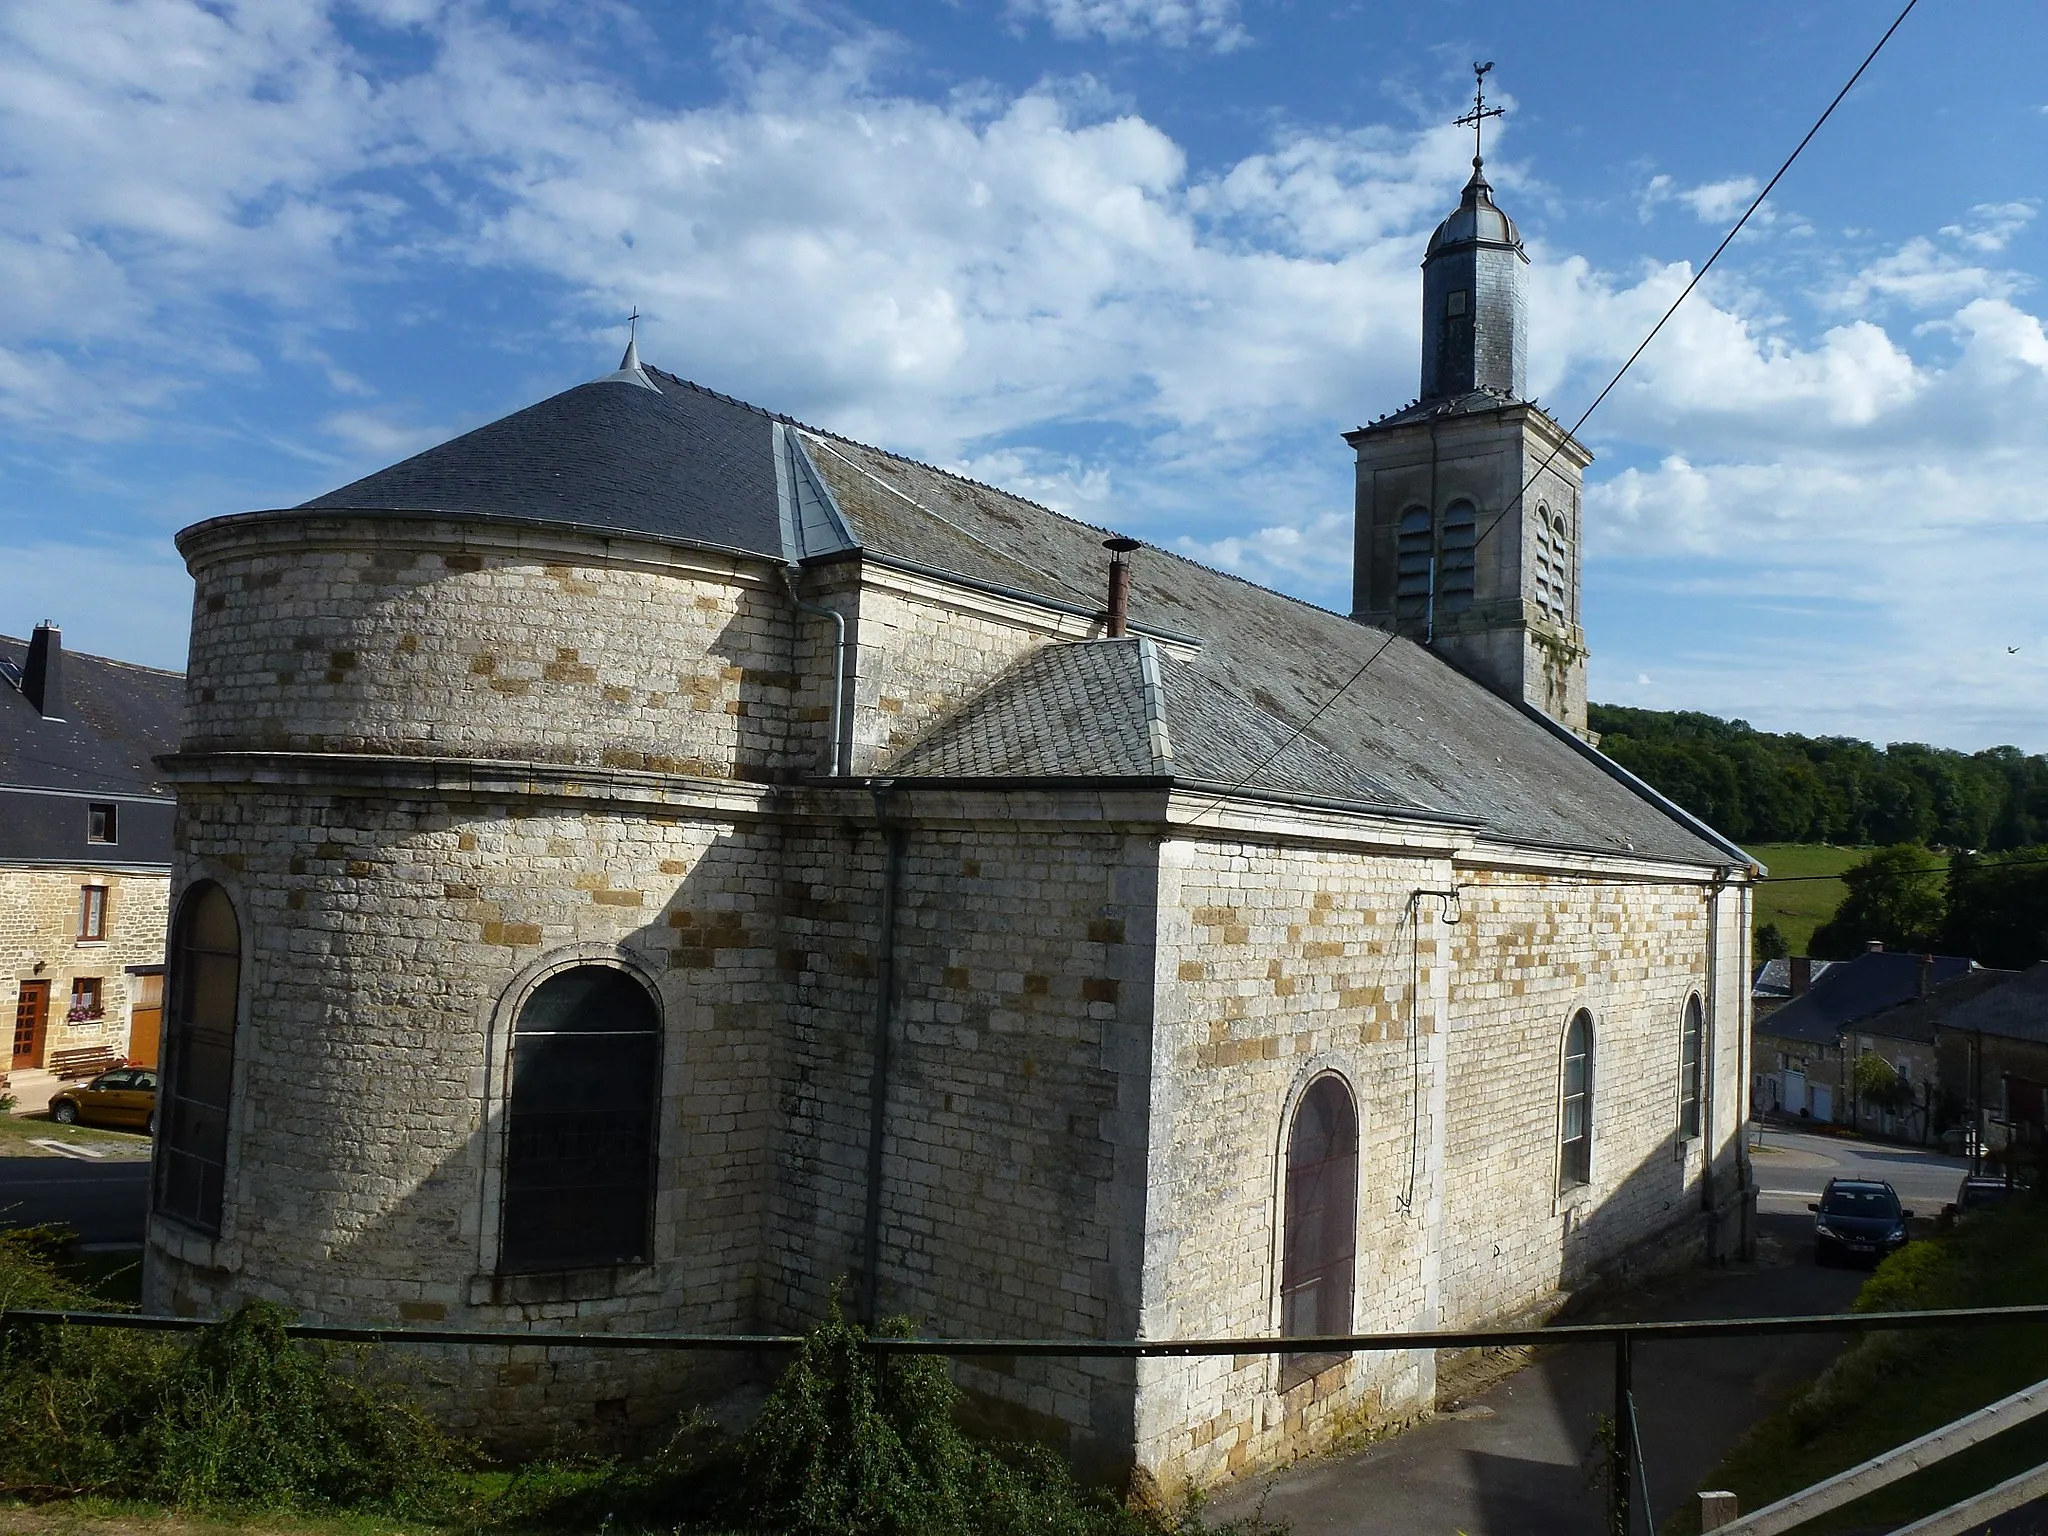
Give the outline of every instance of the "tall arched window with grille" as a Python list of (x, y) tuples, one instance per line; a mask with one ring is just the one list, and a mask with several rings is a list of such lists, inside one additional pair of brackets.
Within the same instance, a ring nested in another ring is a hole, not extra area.
[(1703, 1010), (1698, 994), (1688, 997), (1684, 1013), (1681, 1036), (1679, 1133), (1685, 1139), (1700, 1136), (1702, 1121), (1702, 1068), (1704, 1036)]
[(221, 1231), (238, 1006), (241, 943), (238, 920), (231, 900), (219, 885), (205, 880), (189, 888), (180, 904), (169, 953), (162, 1098), (157, 1117), (154, 1206), (156, 1213), (214, 1236)]
[[(1312, 1084), (1298, 1105), (1288, 1137), (1281, 1277), (1281, 1330), (1283, 1337), (1309, 1337), (1345, 1334), (1351, 1332), (1357, 1221), (1358, 1126), (1351, 1094), (1341, 1079), (1326, 1075)], [(1342, 1355), (1305, 1354), (1287, 1356), (1283, 1363), (1283, 1388), (1325, 1369)]]
[(501, 1266), (506, 1272), (586, 1268), (641, 1261), (648, 1257), (652, 1222), (657, 1099), (660, 1073), (660, 1021), (655, 999), (637, 979), (616, 967), (587, 964), (547, 977), (522, 1004), (514, 1027), (502, 1207)]
[(1477, 524), (1476, 507), (1469, 501), (1457, 500), (1445, 510), (1438, 567), (1438, 612), (1443, 615), (1455, 614), (1469, 609), (1473, 602), (1475, 587)]
[(1432, 533), (1430, 512), (1421, 506), (1411, 506), (1401, 514), (1397, 531), (1396, 569), (1396, 620), (1421, 622), (1427, 615), (1432, 564)]
[(1561, 1080), (1559, 1186), (1561, 1193), (1590, 1183), (1594, 1096), (1594, 1024), (1590, 1013), (1581, 1009), (1572, 1019), (1565, 1035)]

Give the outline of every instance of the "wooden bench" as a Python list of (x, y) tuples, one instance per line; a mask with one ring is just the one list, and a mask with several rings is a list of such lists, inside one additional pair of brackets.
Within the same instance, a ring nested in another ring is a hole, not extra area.
[(95, 1076), (102, 1072), (125, 1065), (126, 1059), (121, 1052), (109, 1046), (100, 1045), (53, 1051), (48, 1057), (47, 1070), (60, 1079), (71, 1080)]

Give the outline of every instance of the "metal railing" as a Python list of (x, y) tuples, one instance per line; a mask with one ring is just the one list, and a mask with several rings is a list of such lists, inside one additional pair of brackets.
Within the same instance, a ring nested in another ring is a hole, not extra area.
[[(1625, 1532), (1654, 1529), (1636, 1417), (1633, 1378), (1639, 1345), (1719, 1338), (1989, 1327), (2048, 1322), (2048, 1304), (1659, 1322), (1601, 1323), (1314, 1336), (1119, 1340), (868, 1336), (863, 1344), (874, 1353), (1093, 1359), (1151, 1359), (1260, 1354), (1347, 1354), (1605, 1344), (1614, 1350), (1614, 1399), (1609, 1486), (1613, 1530)], [(2047, 1381), (1761, 1510), (1717, 1527), (1722, 1536), (1774, 1536), (2048, 1410)], [(472, 1345), (701, 1352), (793, 1350), (805, 1341), (802, 1335), (579, 1332), (392, 1327), (293, 1323), (284, 1332), (294, 1338), (378, 1345)], [(11, 1309), (0, 1312), (0, 1331), (37, 1326), (73, 1326), (187, 1333), (213, 1325), (213, 1319), (135, 1313)], [(2048, 1491), (2048, 1468), (2041, 1467), (1895, 1535), (1949, 1536)]]

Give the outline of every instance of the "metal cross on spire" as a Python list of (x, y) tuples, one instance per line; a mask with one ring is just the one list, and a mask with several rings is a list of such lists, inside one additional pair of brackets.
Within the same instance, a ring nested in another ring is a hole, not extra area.
[(1483, 88), (1484, 79), (1494, 66), (1493, 60), (1482, 63), (1475, 61), (1472, 66), (1475, 78), (1474, 106), (1470, 112), (1454, 120), (1455, 126), (1470, 126), (1474, 133), (1474, 153), (1473, 164), (1476, 173), (1482, 167), (1481, 140), (1483, 124), (1486, 119), (1505, 115), (1502, 107), (1488, 107), (1485, 103)]

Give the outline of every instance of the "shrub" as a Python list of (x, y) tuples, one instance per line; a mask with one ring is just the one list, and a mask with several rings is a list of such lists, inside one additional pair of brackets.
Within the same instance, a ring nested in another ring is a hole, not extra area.
[[(330, 1349), (295, 1342), (284, 1334), (289, 1315), (269, 1303), (253, 1302), (191, 1338), (72, 1326), (15, 1326), (0, 1343), (0, 1494), (40, 1499), (87, 1494), (198, 1506), (359, 1509), (427, 1515), (455, 1507), (462, 1454), (410, 1402), (361, 1374), (337, 1371)], [(55, 1267), (66, 1236), (48, 1228), (0, 1234), (0, 1308), (104, 1310), (105, 1304), (63, 1279)]]

